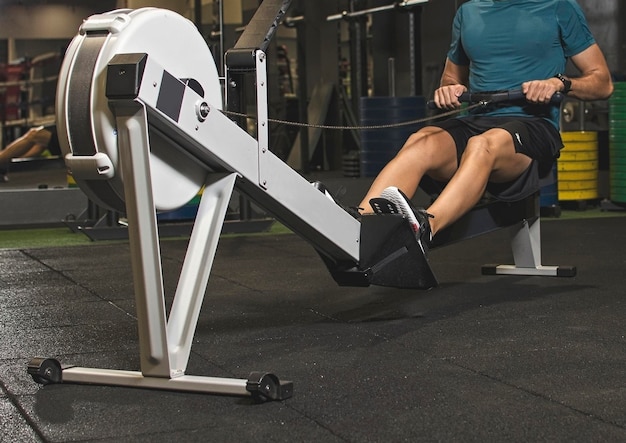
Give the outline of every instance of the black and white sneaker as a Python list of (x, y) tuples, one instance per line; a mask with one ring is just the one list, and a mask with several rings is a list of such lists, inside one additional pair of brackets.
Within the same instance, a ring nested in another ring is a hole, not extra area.
[(370, 203), (376, 213), (393, 213), (400, 214), (406, 218), (415, 234), (419, 244), (425, 253), (432, 243), (432, 234), (430, 226), (429, 219), (435, 217), (421, 208), (415, 208), (408, 197), (400, 190), (396, 187), (388, 187), (381, 193), (381, 197), (370, 200)]

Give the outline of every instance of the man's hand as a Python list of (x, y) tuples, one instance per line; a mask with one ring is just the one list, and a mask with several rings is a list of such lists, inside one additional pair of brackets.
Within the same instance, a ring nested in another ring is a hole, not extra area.
[(522, 91), (525, 95), (527, 101), (532, 103), (541, 104), (545, 104), (549, 103), (555, 93), (562, 91), (564, 87), (563, 83), (557, 77), (544, 80), (535, 80), (526, 82), (522, 84)]
[(32, 128), (25, 134), (25, 138), (31, 142), (31, 143), (47, 147), (48, 143), (49, 144), (52, 133), (42, 126), (40, 127)]
[(460, 84), (451, 85), (443, 86), (435, 90), (434, 95), (434, 101), (438, 108), (443, 109), (450, 110), (457, 109), (461, 107), (461, 102), (459, 101), (459, 97), (468, 90), (464, 85)]

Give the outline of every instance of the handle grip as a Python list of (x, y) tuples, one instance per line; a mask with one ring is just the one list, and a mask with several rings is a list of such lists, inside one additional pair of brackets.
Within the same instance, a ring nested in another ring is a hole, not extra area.
[[(512, 102), (516, 101), (525, 100), (525, 95), (520, 88), (513, 90), (491, 93), (473, 93), (465, 92), (459, 97), (459, 101), (463, 103), (474, 103), (485, 102), (489, 104), (496, 103)], [(556, 105), (561, 103), (564, 95), (557, 91), (552, 97), (549, 104)], [(435, 100), (428, 100), (427, 105), (428, 109), (438, 109), (434, 101)]]

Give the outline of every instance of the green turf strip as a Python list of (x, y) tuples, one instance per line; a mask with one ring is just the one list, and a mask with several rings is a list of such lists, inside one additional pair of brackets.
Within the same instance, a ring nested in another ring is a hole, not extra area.
[[(81, 233), (74, 233), (70, 229), (63, 227), (58, 228), (38, 229), (26, 229), (22, 230), (16, 229), (0, 230), (0, 249), (22, 249), (58, 247), (96, 244), (85, 235)], [(560, 217), (545, 217), (541, 220), (550, 221), (573, 219), (607, 217), (626, 216), (626, 211), (603, 211), (598, 208), (590, 208), (590, 209), (578, 211), (572, 210), (563, 210)], [(279, 223), (274, 223), (268, 232), (254, 234), (228, 234), (224, 236), (228, 237), (246, 235), (269, 235), (289, 233), (291, 231), (283, 225)], [(126, 242), (126, 240), (107, 240), (96, 242), (99, 244), (106, 242)]]
[[(23, 249), (88, 245), (97, 243), (92, 241), (85, 235), (81, 233), (74, 233), (68, 228), (60, 227), (58, 228), (34, 229), (16, 229), (0, 230), (0, 249)], [(228, 237), (246, 235), (267, 235), (289, 233), (291, 231), (279, 223), (274, 223), (268, 232), (247, 234), (228, 234), (224, 237)], [(128, 240), (106, 240), (97, 242), (98, 244), (120, 242), (125, 242)]]

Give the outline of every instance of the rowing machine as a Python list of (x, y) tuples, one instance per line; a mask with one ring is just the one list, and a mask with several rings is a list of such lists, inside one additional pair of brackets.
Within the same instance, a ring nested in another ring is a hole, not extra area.
[[(131, 371), (61, 366), (55, 359), (34, 358), (27, 370), (38, 383), (72, 382), (251, 396), (261, 400), (279, 400), (292, 396), (292, 385), (269, 373), (253, 372), (247, 380), (185, 375), (191, 347), (228, 203), (235, 187), (313, 245), (339, 284), (366, 286), (371, 284), (416, 288), (430, 288), (438, 284), (407, 222), (399, 216), (374, 216), (355, 219), (272, 153), (268, 144), (267, 83), (265, 50), (278, 21), (283, 17), (289, 0), (264, 0), (227, 61), (228, 70), (252, 70), (256, 78), (258, 139), (253, 138), (222, 112), (221, 88), (211, 53), (192, 23), (173, 12), (154, 8), (119, 10), (88, 18), (70, 45), (62, 66), (57, 101), (59, 138), (67, 165), (82, 190), (101, 205), (127, 214), (138, 324), (141, 371)], [(166, 313), (156, 212), (181, 207), (204, 186), (202, 197), (171, 309)]]

